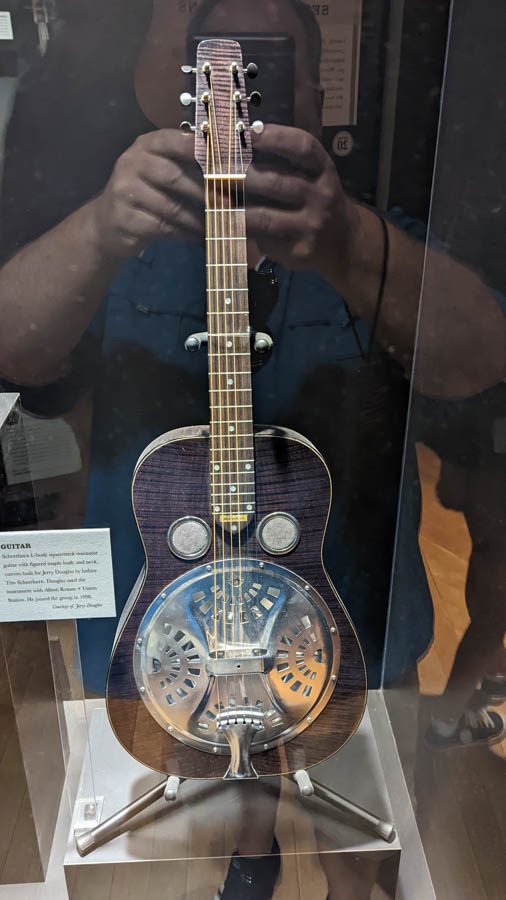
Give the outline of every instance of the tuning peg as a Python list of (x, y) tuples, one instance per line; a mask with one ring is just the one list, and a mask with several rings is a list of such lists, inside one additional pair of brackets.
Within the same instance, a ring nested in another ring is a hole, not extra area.
[(261, 105), (262, 100), (262, 96), (260, 92), (254, 90), (247, 99), (252, 106), (257, 107)]
[(191, 124), (189, 121), (184, 121), (180, 123), (180, 128), (184, 133), (188, 134), (196, 131), (196, 126)]
[(260, 134), (264, 131), (264, 127), (265, 127), (263, 122), (259, 120), (257, 120), (253, 122), (251, 126), (250, 126), (252, 131), (256, 134)]
[(197, 70), (193, 67), (189, 65), (185, 65), (181, 66), (181, 71), (185, 74), (195, 74)]
[(196, 97), (192, 97), (191, 93), (185, 92), (180, 95), (180, 101), (181, 105), (185, 107), (189, 107), (192, 103), (196, 102)]
[(252, 79), (256, 78), (258, 74), (258, 67), (254, 62), (250, 62), (244, 70), (244, 74), (248, 77)]

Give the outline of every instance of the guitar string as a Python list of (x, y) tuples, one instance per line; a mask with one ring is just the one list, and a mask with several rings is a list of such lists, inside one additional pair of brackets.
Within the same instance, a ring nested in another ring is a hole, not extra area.
[[(222, 491), (221, 507), (222, 515), (222, 579), (226, 610), (227, 606), (226, 598), (227, 584), (225, 558), (226, 554), (225, 531), (225, 524), (229, 524), (230, 544), (230, 571), (229, 578), (230, 584), (229, 611), (226, 615), (224, 623), (226, 638), (224, 652), (224, 658), (228, 659), (228, 633), (232, 642), (234, 634), (234, 600), (233, 596), (234, 566), (233, 522), (232, 507), (230, 496), (230, 474), (232, 467), (232, 447), (233, 441), (231, 429), (230, 406), (230, 357), (228, 351), (228, 337), (229, 315), (224, 315), (223, 334), (219, 328), (220, 337), (217, 342), (218, 351), (224, 359), (226, 385), (224, 389), (224, 395), (226, 399), (226, 436), (225, 451), (228, 455), (226, 476), (223, 483), (229, 489), (226, 495), (224, 487)], [(219, 173), (219, 188), (221, 196), (220, 217), (220, 229), (219, 236), (224, 239), (217, 242), (220, 246), (218, 253), (221, 258), (221, 263), (217, 269), (218, 283), (225, 303), (229, 295), (233, 302), (233, 294), (228, 283), (228, 269), (226, 265), (225, 228), (225, 213), (224, 174), (221, 150), (220, 136), (216, 111), (214, 106), (214, 119), (216, 131), (217, 152)], [(227, 710), (231, 704), (231, 697), (228, 679), (226, 674)], [(224, 346), (223, 354), (218, 346), (221, 342)], [(232, 683), (235, 694), (235, 676)], [(233, 306), (232, 301), (231, 314)]]
[[(252, 411), (251, 348), (250, 338), (248, 338), (248, 350), (250, 354), (248, 359), (249, 373), (248, 385), (249, 389), (248, 395), (249, 405), (246, 411), (249, 425), (248, 430), (251, 443), (251, 469), (252, 477), (251, 482), (256, 488), (255, 464), (254, 439), (253, 418)], [(245, 258), (247, 262), (246, 208), (245, 179), (241, 179), (240, 188), (237, 180), (235, 185), (236, 195), (236, 207), (243, 210), (242, 220), (243, 224)], [(237, 155), (237, 146), (239, 147), (240, 167), (241, 174), (245, 174), (245, 170), (242, 141), (240, 134), (235, 149)], [(252, 533), (256, 534), (256, 493), (251, 499), (253, 507), (253, 517), (252, 515), (253, 526)], [(256, 540), (254, 543), (255, 548), (254, 551), (255, 559), (258, 555), (258, 550)], [(246, 296), (248, 305), (247, 308), (249, 314), (249, 291)], [(245, 511), (247, 516), (247, 510), (248, 502), (245, 502)], [(250, 497), (249, 491), (246, 496)], [(243, 630), (243, 641), (244, 639), (244, 628)], [(243, 471), (247, 471), (245, 467)]]
[[(220, 494), (215, 488), (212, 502), (213, 508), (213, 516), (216, 515), (215, 506), (221, 510), (222, 591), (222, 638), (225, 658), (227, 654), (226, 588), (225, 567), (225, 528), (223, 511), (224, 489), (224, 479), (223, 450), (224, 446), (223, 431), (223, 419), (221, 353), (217, 352), (216, 357), (218, 361), (218, 390), (217, 394), (219, 411), (219, 428), (218, 451), (215, 443), (213, 448), (212, 459), (213, 473), (217, 454), (219, 458)], [(211, 142), (211, 151), (213, 175), (217, 174), (216, 156), (220, 159), (220, 149), (219, 145), (213, 79), (211, 74), (210, 81), (210, 102), (209, 106), (210, 118), (209, 138)], [(213, 258), (214, 262), (213, 289), (210, 294), (209, 305), (211, 312), (210, 320), (211, 334), (215, 329), (216, 335), (220, 334), (219, 316), (215, 315), (218, 320), (216, 329), (213, 319), (213, 303), (218, 306), (220, 291), (220, 280), (219, 247), (220, 241), (213, 240)], [(214, 225), (213, 238), (217, 237), (219, 233), (218, 226), (218, 202), (217, 179), (213, 177), (213, 215)], [(217, 678), (218, 692), (218, 713), (221, 713), (221, 701), (219, 697), (219, 674)], [(225, 687), (228, 706), (228, 676), (225, 676)], [(213, 355), (210, 340), (208, 346), (209, 358)], [(215, 134), (216, 138), (216, 155), (215, 154)], [(214, 313), (218, 313), (219, 309), (215, 309)], [(218, 647), (216, 650), (218, 660)]]
[[(251, 499), (253, 507), (252, 524), (251, 532), (256, 536), (257, 520), (257, 498), (256, 487), (257, 483), (256, 472), (255, 436), (253, 420), (252, 372), (251, 355), (251, 344), (248, 345), (250, 351), (249, 366), (249, 407), (250, 425), (249, 429), (251, 444), (251, 467), (252, 477), (251, 482), (254, 488), (254, 493)], [(236, 205), (239, 206), (239, 200), (243, 210), (244, 224), (244, 234), (246, 239), (246, 197), (245, 179), (242, 179), (240, 186), (236, 183)], [(242, 142), (239, 139), (240, 170), (242, 174), (245, 171)], [(259, 554), (258, 540), (254, 540), (254, 545), (253, 558), (258, 564)], [(246, 240), (244, 241), (247, 249)], [(250, 497), (249, 492), (246, 496)]]
[[(240, 445), (241, 441), (238, 402), (237, 375), (237, 354), (238, 350), (237, 341), (237, 319), (233, 330), (232, 347), (234, 376), (233, 374), (234, 417), (236, 429), (235, 445), (236, 493), (235, 500), (237, 524), (237, 587), (234, 598), (234, 613), (236, 620), (234, 630), (236, 648), (242, 647), (241, 626), (242, 559), (241, 498), (240, 485), (241, 481), (239, 467)], [(231, 72), (230, 79), (229, 139), (228, 171), (230, 175), (232, 164), (232, 135), (234, 135), (234, 172), (237, 173), (236, 163), (237, 159), (237, 107), (234, 97), (234, 77)], [(228, 184), (228, 237), (232, 238), (232, 183), (229, 177)], [(234, 287), (240, 286), (239, 277), (239, 266), (231, 266), (231, 276), (234, 281)], [(235, 678), (235, 696), (237, 708), (237, 684), (244, 685), (244, 678)], [(229, 258), (232, 259), (233, 247), (232, 241), (229, 239)], [(244, 689), (240, 695), (240, 703), (244, 702)], [(236, 302), (238, 297), (233, 297)]]
[[(228, 658), (228, 633), (233, 634), (233, 619), (228, 628), (226, 561), (226, 523), (227, 516), (225, 498), (226, 477), (223, 471), (223, 453), (228, 453), (228, 461), (227, 472), (231, 470), (230, 394), (228, 385), (229, 375), (229, 360), (226, 346), (228, 338), (228, 316), (224, 315), (223, 335), (218, 324), (216, 350), (220, 363), (220, 388), (219, 399), (222, 400), (221, 377), (225, 377), (227, 384), (224, 388), (224, 395), (226, 399), (226, 442), (221, 429), (220, 440), (221, 500), (220, 504), (222, 525), (222, 581), (223, 603), (224, 659)], [(212, 114), (211, 119), (211, 130), (214, 130), (213, 143), (215, 138), (217, 163), (214, 168), (214, 174), (219, 174), (220, 178), (215, 179), (215, 236), (224, 237), (224, 186), (222, 156), (214, 90), (211, 93)], [(223, 265), (225, 254), (224, 241), (215, 241), (219, 246), (216, 251), (216, 258), (217, 304), (222, 293), (224, 301), (228, 297), (227, 274), (227, 267)], [(232, 580), (234, 566), (233, 561), (233, 537), (231, 534), (230, 547), (230, 568)], [(229, 680), (227, 673), (225, 677), (227, 709), (230, 705)], [(221, 205), (219, 209), (220, 231), (218, 227), (218, 198), (216, 188), (218, 184), (221, 195)], [(222, 354), (219, 348), (219, 343), (224, 340), (226, 351)], [(230, 607), (233, 616), (232, 587), (231, 582)], [(221, 359), (223, 355), (225, 371), (221, 373)], [(228, 517), (230, 518), (230, 501)]]
[[(236, 471), (238, 538), (238, 565), (239, 569), (238, 580), (238, 596), (237, 600), (238, 606), (238, 630), (237, 641), (243, 648), (244, 642), (244, 634), (242, 617), (241, 599), (243, 595), (242, 574), (242, 539), (241, 516), (241, 490), (242, 468), (241, 450), (240, 446), (244, 436), (237, 431)], [(233, 74), (231, 74), (231, 138), (232, 136), (232, 115), (233, 113), (234, 125), (233, 131), (234, 137), (234, 171), (237, 175), (238, 169), (237, 146), (241, 144), (241, 137), (237, 130), (237, 106), (233, 96), (235, 86)], [(236, 356), (234, 356), (234, 394), (235, 416), (239, 430), (239, 420), (238, 397), (236, 366)], [(239, 210), (238, 198), (237, 179), (235, 179), (235, 209)], [(231, 182), (229, 182), (229, 209), (232, 209), (232, 189)], [(232, 236), (232, 220), (231, 213), (229, 213), (229, 226), (230, 236)], [(240, 285), (239, 267), (237, 267), (235, 276)], [(237, 338), (234, 334), (234, 353), (237, 347)], [(244, 372), (241, 370), (241, 386)], [(235, 216), (236, 222), (239, 217), (236, 211)], [(243, 340), (239, 339), (240, 348)], [(229, 169), (231, 166), (231, 159), (229, 159)], [(242, 241), (239, 246), (244, 248)], [(237, 253), (241, 256), (240, 248)], [(240, 370), (246, 368), (241, 365)]]
[[(211, 491), (211, 502), (213, 529), (213, 577), (214, 599), (214, 636), (215, 652), (217, 652), (218, 642), (218, 608), (217, 585), (217, 536), (216, 517), (214, 513), (214, 500), (216, 489), (213, 456), (213, 449), (217, 446), (216, 423), (215, 410), (212, 404), (213, 393), (210, 392), (210, 404), (211, 410), (210, 421), (211, 439), (210, 443)], [(206, 221), (206, 238), (210, 238), (212, 234), (210, 207), (209, 179), (205, 179)], [(215, 381), (215, 375), (213, 357), (209, 353), (209, 380), (211, 389)], [(212, 143), (212, 135), (206, 142), (206, 174), (209, 174), (210, 164), (210, 147)], [(212, 331), (212, 293), (210, 289), (208, 307), (209, 321), (208, 326)], [(216, 676), (218, 711), (220, 707), (220, 697), (219, 678)], [(207, 271), (209, 288), (212, 289), (211, 278), (211, 272), (208, 267)], [(209, 261), (209, 240), (206, 246), (206, 260)], [(211, 246), (216, 242), (211, 241)]]

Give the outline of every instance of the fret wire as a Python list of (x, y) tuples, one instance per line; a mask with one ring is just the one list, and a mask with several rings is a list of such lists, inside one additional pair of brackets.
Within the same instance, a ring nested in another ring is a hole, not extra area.
[(232, 496), (238, 492), (230, 490), (230, 487), (239, 487), (241, 492), (246, 495), (250, 496), (255, 494), (254, 481), (246, 482), (238, 482), (235, 478), (231, 479), (231, 484), (229, 488), (225, 490), (220, 489), (217, 483), (212, 483), (212, 495), (215, 499), (219, 496), (226, 497), (237, 500), (237, 496)]
[[(249, 352), (235, 352), (231, 350), (226, 351), (208, 351), (208, 355), (224, 357), (250, 356), (252, 354)], [(246, 374), (245, 372), (241, 374)]]
[[(227, 505), (226, 500), (234, 501), (228, 504), (230, 506), (237, 504), (238, 497), (236, 492), (227, 493), (213, 492), (211, 494), (211, 499), (213, 503), (219, 503), (223, 506)], [(249, 498), (255, 495), (255, 491), (245, 491), (241, 490), (239, 497), (243, 495)], [(251, 504), (251, 499), (245, 499), (244, 504)]]
[[(255, 484), (254, 480), (252, 481), (240, 481), (241, 492), (244, 487), (244, 494), (254, 494), (255, 490), (251, 486)], [(228, 497), (230, 493), (235, 495), (236, 491), (225, 491), (225, 493), (220, 492), (216, 487), (213, 487), (212, 493), (213, 497), (217, 497), (220, 493), (222, 497)], [(237, 487), (236, 481), (234, 481), (230, 487)], [(233, 498), (237, 500), (237, 497)]]
[[(212, 180), (230, 181), (233, 180), (242, 180), (246, 178), (246, 174), (245, 173), (209, 174), (205, 173), (204, 178)], [(220, 209), (219, 211), (224, 211)]]
[[(254, 463), (254, 459), (253, 458), (249, 460), (243, 460), (245, 459), (240, 460), (240, 464), (253, 464)], [(249, 475), (253, 475), (254, 477), (254, 470), (252, 465), (251, 466), (251, 468), (247, 470), (245, 468), (244, 472)], [(210, 462), (210, 464), (213, 468), (213, 471), (215, 471), (215, 474), (218, 475), (218, 470), (214, 470), (214, 465), (216, 465), (216, 463)], [(236, 462), (234, 461), (233, 465), (235, 466)]]
[[(248, 470), (247, 475), (249, 476), (248, 479), (241, 478), (241, 484), (247, 486), (254, 485), (255, 481), (254, 474), (253, 472)], [(215, 480), (218, 480), (218, 476), (219, 474), (218, 469), (214, 471)], [(244, 473), (239, 472), (237, 473), (239, 476)]]
[[(235, 493), (234, 491), (230, 491), (230, 488), (222, 493), (223, 496), (228, 496)], [(254, 485), (254, 481), (249, 481), (247, 482), (241, 482), (241, 485), (245, 486), (249, 486)], [(214, 489), (213, 490), (214, 495), (217, 496), (221, 491)], [(254, 490), (245, 490), (244, 494), (245, 493), (250, 494), (254, 493)], [(236, 486), (234, 481), (231, 486)]]

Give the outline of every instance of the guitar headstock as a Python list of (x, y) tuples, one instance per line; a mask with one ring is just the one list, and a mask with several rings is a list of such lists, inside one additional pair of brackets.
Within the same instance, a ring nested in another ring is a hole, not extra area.
[(245, 175), (252, 160), (251, 131), (259, 133), (263, 130), (263, 123), (257, 121), (250, 125), (249, 104), (259, 105), (261, 98), (257, 91), (247, 95), (245, 76), (253, 78), (257, 75), (257, 66), (251, 62), (245, 70), (240, 43), (229, 39), (209, 39), (200, 42), (197, 49), (196, 67), (184, 66), (183, 71), (188, 74), (196, 73), (196, 97), (186, 93), (181, 95), (181, 101), (184, 107), (196, 103), (195, 125), (185, 121), (181, 127), (195, 132), (195, 156), (205, 175), (241, 177)]

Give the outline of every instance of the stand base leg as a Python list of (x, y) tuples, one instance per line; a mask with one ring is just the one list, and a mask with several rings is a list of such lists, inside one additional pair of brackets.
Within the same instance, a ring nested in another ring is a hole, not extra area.
[(300, 770), (293, 775), (303, 797), (314, 795), (324, 800), (360, 828), (389, 843), (393, 842), (396, 836), (394, 825), (375, 816), (368, 811), (314, 780), (311, 780), (306, 770)]
[(83, 857), (113, 838), (119, 833), (124, 825), (138, 814), (162, 798), (168, 801), (174, 801), (177, 797), (180, 780), (173, 776), (171, 776), (150, 790), (94, 828), (75, 836), (75, 844), (79, 854)]

